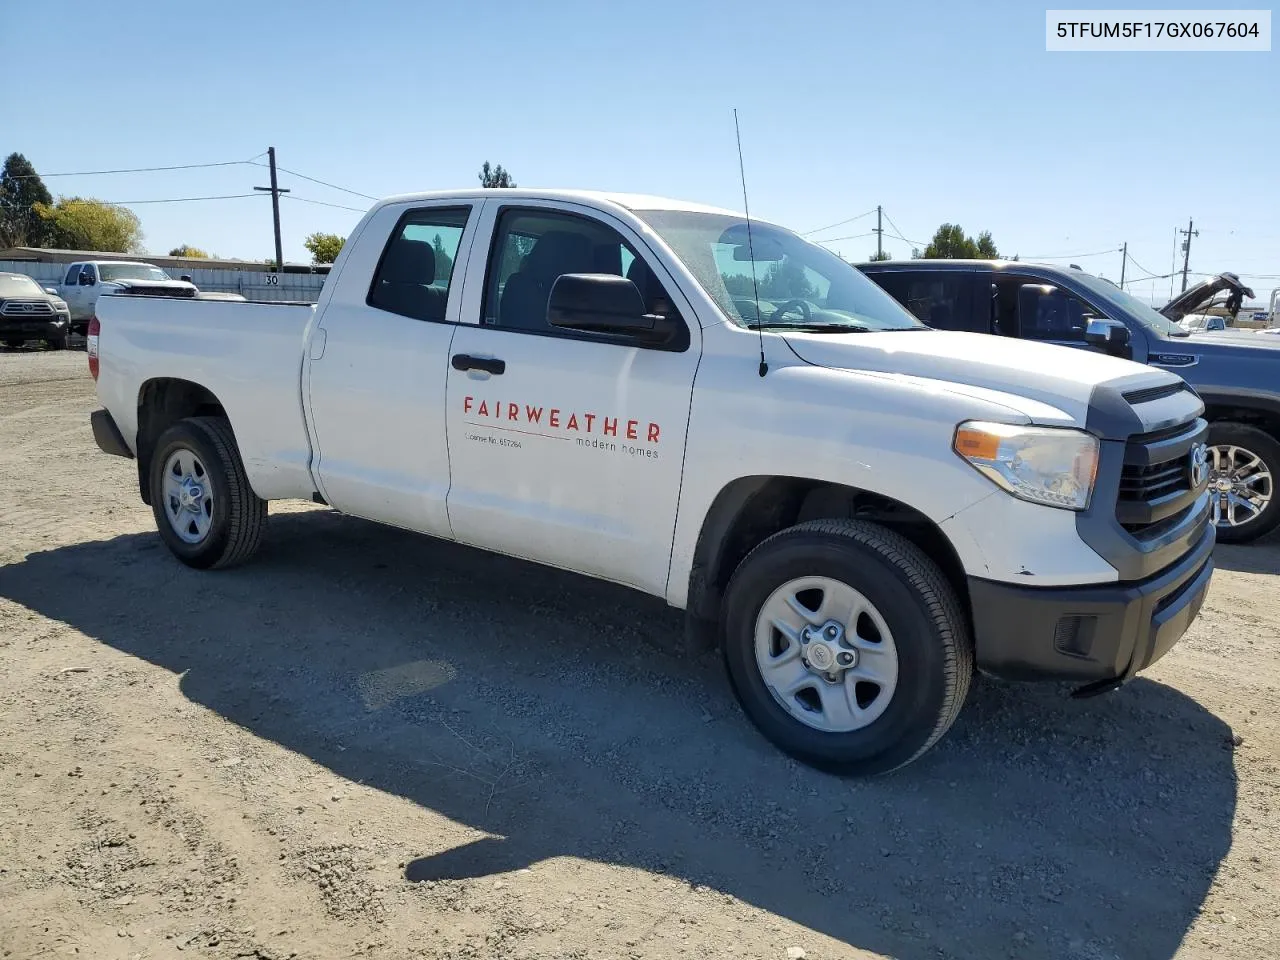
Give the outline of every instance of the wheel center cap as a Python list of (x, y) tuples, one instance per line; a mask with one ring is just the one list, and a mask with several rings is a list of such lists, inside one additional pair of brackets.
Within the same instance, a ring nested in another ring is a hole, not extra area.
[(1231, 491), (1233, 488), (1233, 483), (1231, 479), (1227, 477), (1220, 477), (1215, 482), (1215, 487), (1218, 492), (1226, 493)]
[(824, 643), (816, 643), (811, 645), (807, 651), (807, 655), (811, 666), (818, 671), (825, 672), (831, 669), (835, 663), (835, 655), (831, 648)]

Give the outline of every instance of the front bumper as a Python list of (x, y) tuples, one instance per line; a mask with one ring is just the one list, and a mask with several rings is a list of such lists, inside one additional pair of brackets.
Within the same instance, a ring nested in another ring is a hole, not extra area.
[(38, 319), (18, 319), (11, 317), (0, 317), (0, 340), (19, 338), (33, 340), (58, 338), (67, 334), (70, 330), (69, 320), (64, 316), (54, 318), (42, 317)]
[(1166, 654), (1188, 629), (1203, 604), (1213, 572), (1214, 527), (1209, 526), (1196, 545), (1174, 564), (1154, 576), (1140, 581), (1088, 587), (1030, 587), (969, 577), (978, 670), (1005, 680), (1060, 680), (1096, 684), (1125, 681)]

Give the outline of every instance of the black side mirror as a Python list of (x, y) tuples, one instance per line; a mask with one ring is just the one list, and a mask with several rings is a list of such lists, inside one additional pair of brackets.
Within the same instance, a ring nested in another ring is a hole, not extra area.
[(181, 275), (179, 279), (184, 282), (188, 282), (189, 283), (193, 282), (191, 275)]
[(78, 283), (83, 286), (96, 284), (93, 276), (85, 273), (80, 273)]
[(665, 316), (646, 313), (643, 297), (633, 280), (610, 274), (562, 274), (553, 283), (548, 305), (547, 321), (552, 327), (625, 336), (644, 341), (659, 343), (668, 339), (675, 331), (675, 321)]
[(1104, 319), (1088, 319), (1084, 340), (1090, 345), (1116, 356), (1129, 356), (1130, 332), (1123, 323)]

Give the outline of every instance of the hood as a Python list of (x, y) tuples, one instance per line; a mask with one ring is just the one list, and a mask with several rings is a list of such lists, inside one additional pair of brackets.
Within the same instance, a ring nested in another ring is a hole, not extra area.
[(942, 384), (951, 392), (999, 401), (1041, 424), (1085, 423), (1092, 394), (1099, 384), (1123, 381), (1124, 390), (1144, 390), (1181, 382), (1173, 373), (1088, 350), (982, 334), (932, 330), (909, 330), (841, 335), (786, 333), (785, 340), (803, 361), (819, 366), (926, 379)]
[(1225, 272), (1188, 288), (1158, 311), (1172, 321), (1177, 322), (1186, 316), (1195, 313), (1197, 309), (1211, 302), (1212, 298), (1219, 292), (1228, 291), (1227, 308), (1232, 319), (1236, 316), (1245, 298), (1254, 298), (1254, 292), (1242, 283), (1236, 274)]

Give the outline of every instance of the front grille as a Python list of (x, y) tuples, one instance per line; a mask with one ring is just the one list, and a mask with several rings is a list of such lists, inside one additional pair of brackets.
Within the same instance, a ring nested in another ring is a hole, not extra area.
[(1178, 525), (1193, 506), (1207, 479), (1207, 467), (1201, 470), (1198, 485), (1193, 477), (1193, 453), (1205, 439), (1208, 427), (1203, 419), (1198, 419), (1133, 437), (1127, 442), (1116, 506), (1117, 518), (1126, 531), (1139, 540), (1152, 540)]
[(179, 298), (194, 298), (198, 292), (192, 288), (139, 287), (127, 287), (122, 291), (128, 295)]
[(51, 303), (40, 300), (24, 301), (9, 300), (0, 305), (0, 316), (15, 318), (45, 318), (54, 316), (56, 311)]

